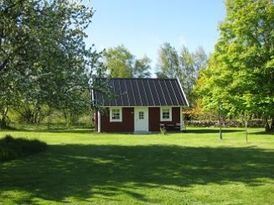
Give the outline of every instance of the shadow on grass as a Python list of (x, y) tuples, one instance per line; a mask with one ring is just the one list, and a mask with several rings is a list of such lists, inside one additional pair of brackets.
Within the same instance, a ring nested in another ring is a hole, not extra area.
[(26, 132), (33, 132), (38, 133), (36, 132), (47, 133), (71, 133), (78, 134), (93, 133), (94, 131), (94, 129), (88, 128), (75, 129), (73, 128), (74, 129), (64, 128), (58, 128), (42, 129), (24, 129), (20, 128), (22, 129), (5, 130), (7, 131), (11, 131)]
[(259, 135), (273, 135), (274, 137), (274, 133), (262, 131), (258, 131), (256, 132), (252, 132), (252, 134)]
[[(114, 201), (113, 197), (120, 194), (126, 195), (138, 201), (146, 202), (161, 203), (156, 195), (154, 202), (147, 198), (146, 194), (139, 193), (144, 188), (158, 188), (164, 190), (173, 188), (168, 185), (184, 187), (188, 187), (199, 184), (204, 185), (211, 183), (222, 184), (233, 182), (241, 182), (249, 186), (256, 186), (262, 183), (259, 178), (265, 178), (274, 179), (274, 152), (269, 150), (263, 150), (252, 147), (246, 148), (230, 148), (222, 147), (218, 148), (169, 146), (152, 145), (148, 146), (128, 146), (106, 145), (51, 145), (49, 150), (45, 153), (41, 154), (21, 160), (0, 164), (0, 201), (4, 197), (1, 193), (8, 191), (23, 191), (30, 194), (29, 198), (25, 198), (21, 201), (17, 199), (16, 203), (34, 202), (32, 198), (41, 198), (49, 201), (66, 203), (66, 197), (72, 197), (84, 201), (90, 202), (97, 198), (109, 201)], [(176, 187), (173, 191), (177, 192)], [(91, 201), (87, 199), (91, 197)]]
[[(219, 133), (219, 129), (217, 128), (213, 129), (205, 128), (198, 129), (200, 128), (195, 129), (197, 128), (191, 129), (187, 128), (185, 132), (190, 133), (204, 134)], [(241, 132), (241, 130), (239, 129), (234, 129), (228, 128), (230, 129), (222, 128), (222, 132), (225, 133), (230, 133)]]

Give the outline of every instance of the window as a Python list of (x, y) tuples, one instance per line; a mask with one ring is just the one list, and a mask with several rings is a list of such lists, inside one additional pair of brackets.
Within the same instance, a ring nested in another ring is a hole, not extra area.
[(120, 108), (110, 108), (110, 122), (121, 122), (122, 120), (122, 109)]
[(144, 113), (145, 112), (141, 111), (139, 113), (139, 118), (140, 120), (144, 119)]
[(161, 121), (172, 121), (172, 114), (171, 110), (173, 109), (170, 108), (161, 108)]

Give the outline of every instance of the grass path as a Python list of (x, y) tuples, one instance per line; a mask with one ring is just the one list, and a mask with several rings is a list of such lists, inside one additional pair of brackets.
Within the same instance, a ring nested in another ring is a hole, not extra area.
[(186, 133), (174, 133), (166, 135), (155, 134), (143, 135), (119, 134), (97, 134), (85, 129), (71, 130), (44, 130), (0, 131), (0, 137), (10, 134), (16, 137), (24, 137), (40, 139), (50, 144), (48, 151), (43, 153), (25, 158), (4, 163), (0, 163), (0, 204), (62, 204), (66, 203), (77, 204), (222, 204), (273, 204), (274, 194), (274, 136), (263, 134), (262, 129), (250, 129), (249, 143), (245, 143), (245, 137), (242, 129), (226, 129), (223, 141), (218, 140), (218, 129), (206, 129), (192, 128)]

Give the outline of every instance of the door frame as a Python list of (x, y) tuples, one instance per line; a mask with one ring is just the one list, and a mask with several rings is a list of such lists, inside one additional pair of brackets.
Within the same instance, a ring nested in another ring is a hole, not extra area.
[[(145, 106), (139, 106), (137, 107), (138, 106), (134, 107), (134, 132), (149, 132), (149, 107)], [(146, 126), (147, 124), (146, 128), (148, 129), (140, 130), (136, 130), (136, 120), (138, 116), (138, 112), (139, 110), (137, 109), (144, 109), (145, 113), (147, 113), (147, 119)]]

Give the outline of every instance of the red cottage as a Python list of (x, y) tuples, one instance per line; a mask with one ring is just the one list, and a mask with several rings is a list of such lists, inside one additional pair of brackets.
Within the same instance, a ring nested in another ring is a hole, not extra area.
[(95, 115), (95, 125), (97, 132), (145, 132), (160, 131), (160, 127), (164, 127), (168, 130), (177, 130), (179, 131), (183, 129), (183, 119), (182, 108), (189, 105), (181, 85), (178, 79), (164, 79), (142, 78), (114, 78), (105, 80), (111, 90), (113, 97), (109, 98), (101, 92), (97, 90), (92, 91), (93, 104), (103, 107), (103, 111), (97, 111)]

